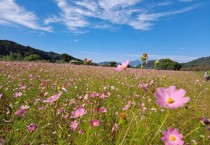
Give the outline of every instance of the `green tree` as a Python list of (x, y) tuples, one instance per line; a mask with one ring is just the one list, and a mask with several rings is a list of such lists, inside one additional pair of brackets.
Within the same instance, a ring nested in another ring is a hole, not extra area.
[(10, 61), (17, 61), (22, 60), (22, 57), (20, 53), (10, 53), (10, 54), (4, 57), (3, 56), (3, 60)]
[(180, 70), (182, 67), (182, 65), (177, 62), (173, 61), (169, 59), (162, 59), (160, 60), (158, 65), (159, 69), (166, 70)]
[(34, 61), (41, 60), (41, 57), (39, 55), (35, 54), (31, 54), (31, 55), (25, 57), (24, 60), (27, 61)]
[(73, 58), (71, 56), (66, 53), (62, 54), (61, 53), (61, 58), (63, 62), (68, 62)]

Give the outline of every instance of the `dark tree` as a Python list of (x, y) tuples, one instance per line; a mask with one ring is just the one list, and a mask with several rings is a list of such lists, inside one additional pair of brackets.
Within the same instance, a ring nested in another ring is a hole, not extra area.
[(109, 62), (109, 65), (112, 67), (114, 67), (118, 64), (114, 61), (110, 61), (112, 62)]

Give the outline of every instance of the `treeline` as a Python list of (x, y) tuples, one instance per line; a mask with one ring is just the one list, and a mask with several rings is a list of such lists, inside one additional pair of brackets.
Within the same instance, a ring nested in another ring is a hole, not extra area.
[[(143, 67), (145, 69), (154, 69), (154, 67), (155, 69), (162, 70), (179, 70), (183, 67), (182, 66), (180, 63), (173, 61), (169, 59), (163, 59), (159, 60), (159, 61), (156, 67), (156, 69), (155, 66), (155, 62), (154, 60), (152, 61), (144, 62)], [(113, 61), (109, 61), (111, 62), (107, 62), (101, 66), (113, 67), (116, 67), (118, 65), (117, 62)], [(142, 65), (135, 66), (137, 67), (133, 67), (129, 65), (127, 66), (129, 67), (136, 68), (140, 68), (141, 66)]]

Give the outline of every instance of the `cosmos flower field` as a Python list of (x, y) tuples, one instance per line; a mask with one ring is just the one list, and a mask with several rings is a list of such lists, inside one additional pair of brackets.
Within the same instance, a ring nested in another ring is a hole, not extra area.
[(82, 65), (18, 62), (0, 62), (0, 144), (9, 144), (20, 145), (35, 144), (52, 145), (56, 144), (63, 145), (69, 144), (76, 145), (150, 145), (160, 145), (164, 144), (171, 145), (185, 144), (191, 145), (195, 144), (202, 145), (206, 145), (210, 144), (210, 129), (202, 121), (202, 117), (210, 118), (210, 82), (203, 81), (203, 76), (193, 72), (152, 70), (128, 68), (122, 71), (117, 71), (113, 68), (109, 67), (101, 67)]

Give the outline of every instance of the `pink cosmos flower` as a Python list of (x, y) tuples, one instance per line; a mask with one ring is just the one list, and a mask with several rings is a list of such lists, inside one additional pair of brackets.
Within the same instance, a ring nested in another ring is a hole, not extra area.
[(96, 119), (94, 121), (93, 119), (90, 123), (91, 126), (96, 127), (100, 125), (100, 121)]
[(66, 119), (69, 117), (69, 113), (67, 113), (62, 117)]
[(124, 111), (129, 109), (131, 105), (131, 101), (129, 101), (125, 107), (123, 109)]
[(200, 81), (201, 80), (197, 79), (196, 78), (195, 83), (200, 83)]
[(113, 132), (118, 129), (119, 124), (117, 123), (116, 122), (112, 128), (112, 132)]
[(91, 96), (89, 97), (93, 98), (99, 96), (99, 94), (95, 92), (89, 95)]
[(143, 113), (148, 109), (145, 107), (142, 108)]
[(0, 138), (0, 145), (2, 145), (6, 144), (6, 142), (4, 138)]
[(48, 83), (46, 81), (42, 81), (44, 82), (41, 82), (40, 86), (44, 86)]
[(29, 76), (30, 80), (31, 79), (34, 77), (31, 73)]
[(83, 134), (85, 132), (83, 130), (79, 130), (79, 134)]
[(25, 110), (31, 107), (28, 106), (26, 105), (21, 105), (20, 109), (25, 109)]
[(61, 92), (57, 94), (56, 94), (45, 100), (42, 101), (45, 103), (51, 103), (51, 104), (55, 101), (59, 99), (62, 94), (62, 92)]
[(143, 82), (139, 82), (139, 87), (145, 91), (149, 90), (148, 89), (148, 84), (144, 84)]
[(199, 118), (199, 120), (206, 128), (207, 129), (210, 131), (210, 119), (209, 119), (205, 117), (201, 117), (203, 118)]
[(162, 141), (165, 142), (166, 145), (183, 145), (184, 143), (183, 139), (182, 141), (183, 135), (179, 133), (178, 129), (174, 129), (174, 131), (172, 128), (168, 128), (168, 129), (169, 130), (165, 131), (162, 132), (164, 136), (162, 137)]
[(188, 97), (184, 97), (186, 93), (187, 92), (183, 89), (181, 89), (177, 90), (175, 86), (169, 86), (171, 87), (164, 89), (166, 88), (158, 88), (156, 93), (155, 94), (156, 99), (157, 97), (156, 103), (160, 106), (171, 109), (177, 108), (182, 106), (186, 103), (189, 102), (190, 98)]
[(78, 122), (76, 120), (70, 123), (70, 129), (72, 130), (76, 130), (78, 126)]
[(128, 66), (130, 62), (127, 60), (126, 62), (122, 62), (122, 64), (121, 65), (117, 65), (116, 71), (117, 70), (118, 71), (122, 71), (126, 69)]
[(31, 132), (32, 132), (38, 127), (34, 124), (30, 124), (28, 127), (28, 131)]
[(22, 90), (26, 89), (27, 86), (25, 84), (23, 85), (18, 89)]
[(21, 109), (17, 111), (16, 110), (15, 114), (21, 117), (25, 115), (26, 111), (25, 109)]
[(107, 111), (107, 109), (103, 107), (96, 109), (100, 112), (106, 113)]
[(62, 87), (60, 88), (67, 93), (69, 92), (65, 89), (67, 88)]
[(107, 97), (109, 96), (104, 93), (99, 96), (99, 97), (103, 99), (109, 98)]
[(30, 106), (26, 106), (22, 105), (19, 110), (15, 112), (15, 115), (17, 115), (21, 117), (25, 115), (26, 111), (29, 107)]
[(14, 95), (15, 98), (22, 96), (22, 92), (16, 92)]
[(88, 100), (88, 95), (87, 93), (84, 97), (84, 100)]
[(40, 106), (38, 107), (38, 111), (45, 109), (44, 108)]
[(0, 98), (2, 98), (3, 94), (0, 94)]
[(83, 107), (79, 107), (78, 109), (72, 112), (72, 114), (71, 118), (77, 118), (82, 117), (85, 113), (86, 115), (86, 111)]

